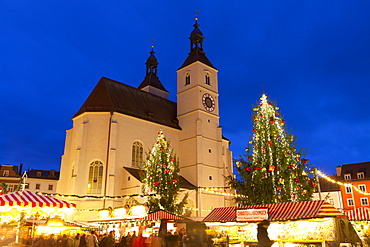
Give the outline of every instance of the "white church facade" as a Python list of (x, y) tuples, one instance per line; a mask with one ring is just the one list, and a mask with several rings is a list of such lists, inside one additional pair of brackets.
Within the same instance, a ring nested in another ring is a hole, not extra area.
[[(203, 50), (203, 35), (196, 20), (190, 36), (190, 52), (184, 62), (177, 71), (177, 102), (168, 101), (168, 92), (157, 77), (157, 60), (152, 49), (146, 63), (146, 78), (137, 88), (103, 77), (98, 83), (79, 110), (72, 118), (73, 127), (66, 131), (66, 138), (57, 190), (57, 194), (70, 195), (68, 201), (78, 204), (73, 217), (76, 220), (85, 220), (97, 218), (97, 210), (107, 208), (118, 208), (124, 206), (128, 199), (132, 197), (141, 202), (145, 201), (145, 197), (135, 196), (141, 193), (141, 185), (137, 166), (145, 161), (147, 151), (152, 147), (160, 130), (164, 133), (179, 161), (181, 177), (180, 183), (183, 191), (190, 192), (188, 209), (193, 211), (193, 216), (204, 217), (215, 207), (234, 206), (233, 198), (225, 193), (214, 193), (206, 189), (227, 187), (224, 177), (232, 174), (232, 154), (229, 148), (230, 141), (223, 136), (219, 122), (220, 118), (219, 111), (218, 71), (207, 58)], [(226, 189), (219, 189), (220, 192), (230, 192)]]

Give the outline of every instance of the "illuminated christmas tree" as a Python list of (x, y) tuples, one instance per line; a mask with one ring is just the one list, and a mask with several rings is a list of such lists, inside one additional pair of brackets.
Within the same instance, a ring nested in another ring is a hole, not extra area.
[(284, 202), (303, 201), (310, 200), (314, 191), (316, 186), (315, 181), (312, 177), (313, 170), (301, 150), (297, 151), (294, 136), (287, 132), (285, 122), (278, 111), (278, 107), (268, 101), (267, 96), (263, 94), (260, 100), (260, 104), (253, 108), (253, 134), (246, 150), (246, 154), (235, 160), (236, 169), (238, 173), (235, 178), (231, 176), (227, 177), (230, 186), (243, 196), (235, 198), (238, 203), (242, 205), (274, 203)]
[(181, 215), (188, 196), (186, 194), (181, 201), (177, 203), (180, 189), (180, 172), (179, 163), (176, 156), (170, 148), (170, 143), (166, 139), (162, 131), (158, 133), (157, 139), (151, 151), (147, 153), (147, 157), (140, 174), (143, 185), (142, 189), (144, 194), (149, 195), (147, 203), (150, 213), (161, 209), (173, 213)]

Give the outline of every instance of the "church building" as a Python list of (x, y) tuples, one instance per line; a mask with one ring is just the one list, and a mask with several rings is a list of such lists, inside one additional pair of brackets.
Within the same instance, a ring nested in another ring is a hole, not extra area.
[(153, 48), (146, 62), (146, 76), (137, 88), (119, 82), (103, 76), (81, 107), (72, 117), (73, 127), (66, 131), (65, 146), (61, 164), (60, 177), (57, 187), (57, 193), (70, 196), (67, 201), (78, 204), (73, 217), (76, 220), (85, 220), (97, 218), (97, 210), (102, 209), (123, 207), (131, 197), (143, 203), (146, 198), (134, 195), (141, 194), (141, 185), (138, 166), (145, 161), (147, 151), (154, 145), (158, 132), (162, 131), (179, 161), (181, 177), (180, 185), (183, 191), (189, 192), (189, 199), (187, 209), (192, 211), (192, 216), (204, 217), (215, 207), (233, 206), (234, 202), (225, 187), (227, 187), (224, 177), (232, 174), (232, 154), (229, 148), (230, 141), (224, 137), (220, 126), (218, 78), (218, 71), (206, 56), (203, 47), (204, 38), (196, 18), (193, 30), (190, 35), (190, 52), (184, 62), (177, 71), (177, 102), (170, 101), (167, 97), (169, 93), (157, 76), (158, 62)]

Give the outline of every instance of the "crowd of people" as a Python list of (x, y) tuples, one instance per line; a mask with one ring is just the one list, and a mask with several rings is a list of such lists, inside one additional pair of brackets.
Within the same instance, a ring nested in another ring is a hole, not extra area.
[(141, 233), (131, 232), (124, 233), (120, 238), (116, 238), (115, 231), (110, 231), (109, 233), (99, 234), (94, 231), (87, 233), (78, 233), (74, 236), (70, 236), (66, 234), (60, 235), (51, 234), (49, 235), (41, 235), (33, 239), (30, 238), (21, 240), (24, 245), (35, 247), (210, 247), (214, 245), (210, 237), (205, 234), (194, 231), (188, 232), (183, 228), (178, 231), (169, 231), (165, 234), (158, 235), (158, 233), (155, 233), (148, 237), (144, 237)]

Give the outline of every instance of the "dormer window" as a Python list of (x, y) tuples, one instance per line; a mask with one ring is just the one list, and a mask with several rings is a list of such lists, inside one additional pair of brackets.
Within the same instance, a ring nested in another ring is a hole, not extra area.
[(364, 177), (364, 172), (358, 172), (357, 175), (358, 180), (359, 179), (363, 179)]
[(189, 85), (190, 83), (190, 75), (188, 72), (185, 77), (185, 85)]
[(351, 174), (344, 174), (344, 179), (347, 180), (351, 180)]
[(205, 78), (205, 84), (210, 85), (211, 85), (210, 82), (210, 77), (209, 73), (206, 73)]
[(55, 175), (55, 171), (50, 171), (50, 176), (54, 177)]
[(41, 172), (39, 170), (36, 174), (37, 177), (41, 177)]
[(3, 175), (4, 177), (8, 177), (9, 175), (9, 170), (4, 170)]

